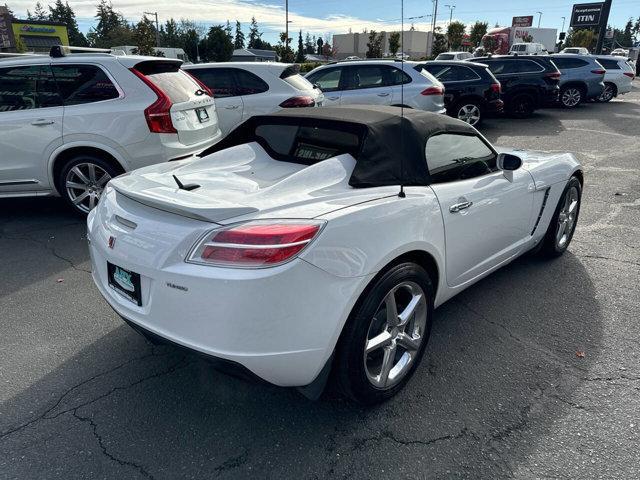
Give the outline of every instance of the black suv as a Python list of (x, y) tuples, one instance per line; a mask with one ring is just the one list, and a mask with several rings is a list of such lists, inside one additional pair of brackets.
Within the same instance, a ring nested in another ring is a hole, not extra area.
[(559, 84), (561, 73), (550, 57), (541, 55), (532, 56), (522, 55), (512, 55), (508, 56), (497, 56), (474, 58), (473, 61), (487, 65), (491, 71), (501, 83), (505, 112), (517, 117), (528, 117), (538, 108), (553, 104), (557, 101), (559, 93)]
[(485, 65), (469, 61), (429, 61), (416, 65), (415, 69), (419, 71), (423, 68), (445, 85), (445, 105), (448, 115), (462, 120), (474, 126), (478, 125), (486, 114), (499, 112), (503, 111), (503, 102), (500, 97), (501, 93), (501, 84)]

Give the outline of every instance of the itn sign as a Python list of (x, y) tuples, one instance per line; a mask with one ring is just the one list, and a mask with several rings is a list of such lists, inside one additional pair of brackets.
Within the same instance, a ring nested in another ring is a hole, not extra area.
[(604, 3), (589, 3), (587, 4), (574, 4), (571, 17), (570, 27), (574, 28), (591, 27), (595, 27), (599, 25), (601, 17), (603, 11)]

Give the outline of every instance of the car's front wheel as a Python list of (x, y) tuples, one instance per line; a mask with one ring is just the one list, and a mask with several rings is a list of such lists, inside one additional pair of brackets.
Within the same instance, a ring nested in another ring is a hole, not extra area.
[(60, 194), (77, 213), (86, 214), (95, 207), (106, 185), (110, 179), (118, 175), (121, 171), (100, 157), (88, 154), (81, 154), (68, 160), (60, 171), (57, 184)]
[(473, 126), (479, 125), (482, 119), (482, 111), (480, 106), (478, 102), (470, 101), (463, 101), (458, 103), (455, 110), (455, 117)]
[(574, 108), (578, 106), (583, 100), (583, 93), (581, 89), (573, 86), (569, 86), (562, 89), (560, 93), (560, 101), (563, 107), (568, 108)]
[(598, 102), (604, 103), (608, 102), (612, 100), (616, 94), (616, 88), (614, 84), (612, 83), (605, 83), (603, 92), (601, 94), (598, 98)]
[(335, 373), (338, 384), (344, 394), (361, 404), (374, 404), (390, 398), (403, 388), (422, 358), (430, 334), (433, 308), (433, 287), (429, 276), (423, 268), (414, 263), (401, 263), (389, 269), (370, 287), (354, 308), (344, 329), (338, 346)]
[(559, 201), (544, 238), (541, 251), (544, 255), (550, 257), (556, 257), (562, 255), (568, 247), (573, 237), (577, 223), (581, 204), (582, 186), (579, 180), (574, 176), (568, 182)]

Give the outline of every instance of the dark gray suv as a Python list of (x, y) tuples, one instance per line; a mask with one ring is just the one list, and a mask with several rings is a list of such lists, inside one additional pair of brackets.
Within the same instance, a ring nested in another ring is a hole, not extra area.
[(601, 64), (593, 57), (589, 55), (567, 54), (559, 54), (551, 56), (551, 59), (561, 72), (560, 83), (560, 93), (559, 100), (562, 105), (567, 108), (575, 108), (582, 102), (600, 97), (604, 89), (604, 80), (605, 70)]

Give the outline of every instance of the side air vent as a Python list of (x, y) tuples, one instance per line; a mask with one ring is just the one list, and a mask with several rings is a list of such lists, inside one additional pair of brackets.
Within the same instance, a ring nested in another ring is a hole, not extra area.
[(537, 228), (544, 212), (548, 198), (550, 190), (550, 187), (545, 190), (545, 191), (541, 207), (535, 224), (532, 231), (531, 232), (531, 236), (533, 236), (536, 231)]

